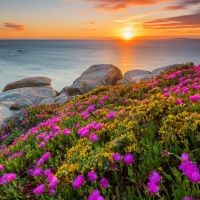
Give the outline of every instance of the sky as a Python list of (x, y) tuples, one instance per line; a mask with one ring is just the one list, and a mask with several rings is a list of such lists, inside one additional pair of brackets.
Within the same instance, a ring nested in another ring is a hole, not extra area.
[(137, 37), (196, 37), (200, 36), (200, 0), (0, 0), (0, 39), (15, 38), (23, 39), (30, 38), (100, 38), (121, 37), (128, 32)]

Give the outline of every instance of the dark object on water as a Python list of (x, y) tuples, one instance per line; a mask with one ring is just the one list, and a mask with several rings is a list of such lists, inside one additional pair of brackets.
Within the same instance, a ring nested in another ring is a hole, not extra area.
[(22, 50), (18, 50), (18, 52), (22, 52)]

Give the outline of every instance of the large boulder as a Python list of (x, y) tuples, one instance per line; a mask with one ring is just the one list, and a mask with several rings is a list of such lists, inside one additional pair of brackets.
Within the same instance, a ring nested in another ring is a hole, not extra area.
[(84, 82), (88, 83), (88, 80), (92, 80), (100, 83), (103, 85), (115, 85), (115, 84), (118, 80), (123, 78), (122, 72), (121, 72), (119, 68), (110, 64), (100, 64), (98, 65), (94, 65), (90, 67), (85, 71), (81, 74), (81, 76), (74, 81), (74, 83), (80, 81), (83, 83)]
[(10, 110), (9, 107), (3, 104), (0, 104), (0, 123), (7, 118), (13, 115), (13, 111)]
[(165, 72), (169, 70), (177, 67), (183, 65), (181, 64), (172, 64), (174, 65), (170, 65), (155, 69), (152, 71), (152, 74), (157, 75), (161, 73)]
[(45, 99), (51, 99), (55, 97), (56, 96), (56, 92), (53, 88), (49, 86), (44, 86), (46, 87), (30, 87), (15, 89), (8, 91), (0, 93), (0, 103), (3, 102), (13, 102), (12, 106), (17, 109), (19, 109), (37, 104), (39, 104)]
[(51, 79), (50, 79), (46, 77), (29, 77), (31, 78), (27, 78), (17, 81), (7, 84), (2, 91), (3, 92), (19, 88), (30, 87), (46, 86), (50, 86), (51, 84)]
[(145, 74), (143, 75), (135, 76), (129, 79), (130, 81), (136, 83), (134, 82), (138, 83), (143, 80), (144, 81), (148, 81), (149, 80), (154, 76), (156, 75), (153, 74)]
[(94, 65), (90, 67), (85, 71), (82, 73), (80, 77), (75, 80), (71, 86), (66, 87), (61, 90), (59, 94), (65, 93), (66, 94), (70, 96), (79, 95), (86, 93), (100, 86), (113, 85), (115, 85), (117, 81), (123, 78), (123, 76), (120, 70), (116, 67), (112, 65), (108, 64), (102, 64), (98, 65)]
[(145, 70), (141, 70), (137, 69), (136, 70), (132, 70), (128, 71), (124, 74), (124, 78), (127, 79), (131, 79), (133, 77), (141, 75), (150, 74), (152, 73), (150, 72)]

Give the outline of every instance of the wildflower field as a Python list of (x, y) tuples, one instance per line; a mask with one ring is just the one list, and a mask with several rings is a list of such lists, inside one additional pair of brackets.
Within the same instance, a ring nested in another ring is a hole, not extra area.
[(153, 200), (200, 200), (200, 194), (200, 65), (187, 64), (159, 75), (147, 82), (143, 82), (122, 86), (110, 86), (100, 87), (84, 95), (77, 97), (69, 103), (62, 107), (54, 105), (37, 105), (24, 111), (23, 122), (17, 119), (4, 125), (0, 130), (0, 200), (12, 199), (71, 200)]

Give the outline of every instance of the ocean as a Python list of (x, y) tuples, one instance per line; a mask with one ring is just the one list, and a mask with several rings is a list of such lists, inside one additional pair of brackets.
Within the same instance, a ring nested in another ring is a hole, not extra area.
[(137, 39), (128, 41), (118, 40), (0, 40), (0, 92), (6, 84), (25, 78), (35, 76), (45, 76), (51, 78), (52, 82), (52, 87), (58, 91), (60, 91), (63, 87), (71, 85), (75, 79), (81, 75), (81, 73), (94, 64), (112, 64), (118, 67), (124, 73), (129, 70), (140, 69), (152, 71), (153, 69), (172, 64), (181, 63), (193, 62), (196, 64), (200, 64), (200, 39), (177, 39), (141, 40)]

